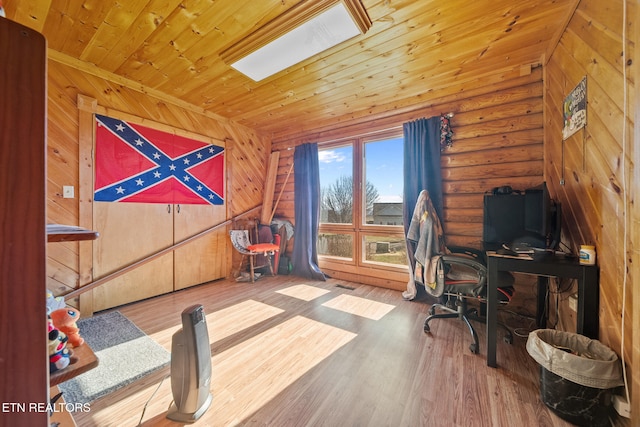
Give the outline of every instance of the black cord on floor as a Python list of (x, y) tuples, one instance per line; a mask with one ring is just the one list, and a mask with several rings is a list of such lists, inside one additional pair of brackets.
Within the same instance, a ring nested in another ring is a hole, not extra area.
[(161, 386), (164, 380), (170, 377), (170, 374), (162, 378), (162, 379), (150, 397), (144, 405), (140, 420), (139, 419), (138, 427), (142, 425), (142, 421), (146, 410), (148, 405), (155, 395)]

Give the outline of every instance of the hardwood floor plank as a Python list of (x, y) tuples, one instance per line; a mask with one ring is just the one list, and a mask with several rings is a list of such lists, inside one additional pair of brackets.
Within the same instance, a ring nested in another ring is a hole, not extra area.
[[(194, 426), (224, 426), (241, 425), (274, 426), (505, 426), (520, 425), (569, 426), (539, 401), (539, 366), (525, 351), (526, 338), (516, 337), (512, 346), (499, 341), (497, 354), (502, 366), (497, 369), (486, 367), (485, 326), (476, 324), (480, 342), (480, 355), (469, 352), (470, 335), (464, 323), (456, 319), (439, 319), (432, 323), (432, 334), (425, 334), (422, 329), (430, 301), (404, 301), (398, 291), (330, 279), (325, 282), (310, 282), (291, 276), (264, 277), (254, 284), (222, 280), (121, 307), (120, 311), (160, 344), (170, 351), (172, 334), (180, 327), (180, 312), (192, 304), (202, 304), (206, 313), (212, 351), (212, 406)], [(179, 426), (165, 417), (173, 396), (167, 367), (92, 403), (90, 412), (74, 414), (77, 424), (83, 427), (137, 425), (148, 399), (142, 426)]]

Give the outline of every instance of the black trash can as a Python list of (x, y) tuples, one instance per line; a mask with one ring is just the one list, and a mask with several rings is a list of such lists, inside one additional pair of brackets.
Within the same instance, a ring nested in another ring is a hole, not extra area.
[(541, 329), (530, 333), (527, 343), (527, 351), (540, 365), (540, 396), (546, 406), (563, 419), (579, 426), (608, 426), (611, 407), (611, 396), (614, 388), (623, 385), (621, 366), (617, 354), (600, 342), (578, 334), (548, 329)]

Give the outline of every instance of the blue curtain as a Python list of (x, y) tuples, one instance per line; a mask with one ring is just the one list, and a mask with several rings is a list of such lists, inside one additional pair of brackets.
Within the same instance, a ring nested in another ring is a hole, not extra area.
[(405, 235), (408, 228), (415, 205), (422, 190), (429, 191), (430, 198), (439, 218), (443, 218), (443, 203), (442, 180), (440, 161), (441, 143), (441, 117), (437, 116), (427, 119), (425, 118), (403, 124), (404, 144), (404, 175), (403, 214)]
[(294, 154), (294, 182), (295, 240), (292, 256), (293, 274), (315, 280), (325, 280), (325, 276), (318, 266), (317, 244), (320, 208), (320, 187), (318, 153), (317, 143), (306, 143), (296, 147)]
[[(443, 219), (443, 203), (442, 180), (440, 160), (441, 146), (441, 117), (437, 116), (427, 119), (425, 118), (403, 124), (404, 144), (404, 172), (403, 215), (405, 236), (406, 236), (417, 201), (422, 190), (427, 190), (434, 208), (439, 218)], [(407, 289), (402, 295), (407, 299), (412, 299), (416, 297), (417, 291), (415, 285), (414, 270), (416, 265), (413, 244), (407, 239), (407, 254), (410, 272), (410, 277)]]

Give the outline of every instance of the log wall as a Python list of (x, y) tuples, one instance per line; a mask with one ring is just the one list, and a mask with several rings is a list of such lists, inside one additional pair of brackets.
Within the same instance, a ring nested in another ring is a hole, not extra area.
[[(625, 358), (629, 379), (633, 389), (633, 408), (640, 408), (640, 388), (639, 379), (640, 345), (637, 341), (638, 333), (638, 267), (632, 262), (638, 254), (637, 209), (634, 223), (628, 219), (634, 208), (633, 200), (638, 194), (639, 179), (634, 167), (634, 150), (637, 159), (637, 140), (633, 143), (636, 102), (625, 103), (625, 89), (628, 95), (634, 95), (633, 82), (638, 75), (632, 42), (623, 43), (623, 28), (629, 28), (627, 37), (636, 37), (634, 21), (638, 17), (635, 2), (628, 2), (627, 21), (623, 26), (623, 1), (603, 2), (596, 0), (582, 0), (568, 25), (546, 67), (545, 92), (545, 174), (554, 197), (561, 201), (563, 210), (564, 241), (575, 251), (582, 244), (595, 244), (600, 271), (600, 300), (599, 319), (600, 340)], [(563, 115), (562, 101), (585, 75), (587, 79), (587, 125), (565, 141), (562, 140)], [(572, 314), (564, 293), (560, 298), (561, 328), (570, 329)]]
[[(403, 123), (422, 117), (429, 117), (452, 112), (453, 145), (442, 153), (443, 186), (445, 209), (443, 221), (448, 244), (481, 247), (484, 193), (497, 186), (510, 185), (515, 189), (523, 189), (540, 184), (543, 180), (543, 96), (542, 67), (524, 70), (523, 75), (505, 76), (502, 80), (489, 82), (478, 82), (479, 86), (457, 91), (449, 88), (432, 102), (392, 116), (388, 115), (367, 120), (359, 119), (338, 128), (328, 126), (311, 133), (300, 135), (278, 135), (272, 142), (273, 151), (280, 151), (280, 160), (275, 192), (283, 194), (276, 210), (276, 217), (287, 219), (294, 223), (294, 185), (293, 174), (285, 184), (285, 178), (293, 159), (293, 147), (306, 142), (319, 142), (393, 128), (401, 128)], [(359, 279), (371, 284), (398, 289), (406, 287), (406, 279), (391, 282), (350, 274), (348, 280)], [(337, 272), (330, 272), (335, 278)]]
[[(92, 191), (83, 187), (92, 183), (80, 183), (79, 167), (87, 167), (89, 160), (82, 157), (87, 147), (81, 147), (79, 141), (79, 118), (78, 96), (95, 99), (100, 107), (159, 123), (175, 129), (187, 131), (225, 141), (227, 174), (227, 219), (261, 205), (268, 157), (271, 150), (269, 141), (252, 130), (204, 112), (105, 72), (85, 68), (84, 64), (49, 50), (48, 72), (47, 199), (48, 222), (72, 225), (87, 224), (87, 218), (81, 218), (80, 202), (91, 202), (82, 198), (81, 194), (88, 194), (91, 198)], [(57, 295), (65, 294), (78, 287), (80, 282), (80, 244), (75, 241), (48, 245), (47, 286)], [(72, 199), (62, 198), (62, 185), (74, 185), (76, 197)], [(88, 282), (90, 278), (82, 277), (83, 284)], [(229, 268), (233, 262), (228, 259)], [(77, 301), (70, 302), (77, 305)]]

